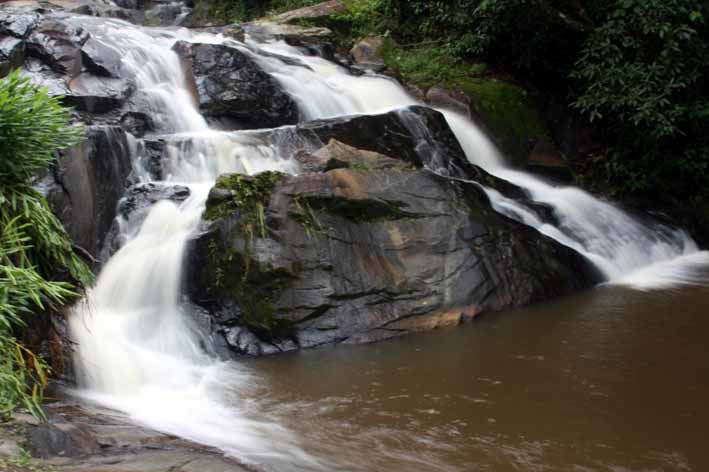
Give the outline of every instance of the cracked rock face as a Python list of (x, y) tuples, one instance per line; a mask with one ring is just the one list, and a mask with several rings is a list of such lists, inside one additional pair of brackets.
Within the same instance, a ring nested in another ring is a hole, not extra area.
[[(195, 302), (209, 309), (233, 353), (262, 354), (338, 342), (361, 343), (462, 322), (486, 311), (499, 310), (559, 295), (591, 285), (598, 275), (582, 257), (531, 229), (497, 214), (476, 184), (441, 176), (424, 168), (402, 136), (399, 151), (391, 147), (389, 155), (358, 149), (338, 139), (302, 158), (310, 171), (296, 176), (275, 176), (222, 180), (213, 191), (207, 204), (206, 231), (191, 248), (188, 287)], [(440, 122), (438, 139), (428, 144), (447, 154), (437, 158), (462, 163), (462, 150), (450, 144), (441, 148), (447, 128)], [(261, 217), (253, 212), (254, 202), (238, 200), (246, 187), (268, 192)], [(316, 133), (325, 138), (327, 129), (339, 129), (338, 138), (357, 143), (359, 126), (350, 127), (351, 136), (325, 120)], [(427, 110), (423, 117), (429, 121), (444, 120), (441, 116)], [(400, 114), (392, 113), (372, 119), (402, 119)], [(459, 175), (466, 169), (452, 166), (450, 171)], [(407, 142), (422, 144), (417, 138)]]

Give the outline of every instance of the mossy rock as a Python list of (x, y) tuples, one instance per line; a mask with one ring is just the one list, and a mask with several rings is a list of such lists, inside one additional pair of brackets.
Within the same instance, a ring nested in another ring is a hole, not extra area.
[(534, 101), (525, 90), (511, 83), (490, 79), (473, 78), (459, 81), (456, 88), (470, 98), (471, 106), (474, 111), (488, 128), (497, 144), (514, 165), (521, 166), (525, 164), (528, 157), (535, 144), (541, 140), (548, 140), (549, 133), (538, 112)]

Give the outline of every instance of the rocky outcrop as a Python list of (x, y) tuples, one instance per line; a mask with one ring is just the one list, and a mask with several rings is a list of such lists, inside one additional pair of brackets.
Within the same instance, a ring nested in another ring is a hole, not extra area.
[(73, 242), (85, 250), (95, 258), (99, 253), (101, 245), (115, 218), (117, 205), (124, 193), (126, 181), (131, 171), (130, 151), (125, 132), (119, 127), (96, 126), (87, 128), (86, 133), (87, 138), (83, 143), (63, 152), (58, 159), (55, 167), (45, 180), (44, 185), (46, 195), (51, 207), (64, 225)]
[(187, 71), (191, 72), (190, 79), (194, 84), (200, 109), (206, 117), (228, 129), (244, 129), (267, 128), (296, 123), (298, 119), (297, 105), (281, 88), (275, 80), (258, 67), (246, 52), (224, 45), (177, 42), (174, 48), (183, 60)]
[[(457, 164), (467, 162), (457, 142), (446, 138), (451, 134), (441, 114), (416, 108), (409, 112), (425, 116), (434, 134), (415, 136), (403, 113), (312, 123), (303, 127), (328, 144), (316, 152), (304, 151), (300, 158), (310, 171), (293, 177), (270, 172), (251, 177), (235, 174), (221, 177), (211, 192), (205, 213), (205, 230), (190, 250), (187, 285), (193, 301), (210, 310), (213, 329), (233, 353), (262, 354), (338, 342), (361, 343), (462, 322), (484, 312), (503, 309), (545, 299), (587, 287), (597, 281), (598, 274), (585, 259), (532, 229), (496, 213), (475, 180), (475, 167)], [(387, 138), (370, 140), (368, 150), (354, 148), (367, 119), (380, 123), (383, 118), (400, 125), (390, 131), (402, 134), (394, 147)], [(425, 168), (433, 163), (445, 171), (437, 173)]]

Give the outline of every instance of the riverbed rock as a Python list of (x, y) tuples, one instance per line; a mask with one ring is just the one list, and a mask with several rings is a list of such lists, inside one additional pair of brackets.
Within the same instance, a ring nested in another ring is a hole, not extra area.
[(121, 64), (122, 58), (120, 53), (117, 49), (94, 37), (90, 37), (83, 45), (81, 49), (84, 67), (93, 74), (106, 77), (119, 78), (121, 74)]
[(217, 121), (226, 127), (233, 129), (269, 128), (298, 122), (298, 110), (294, 101), (285, 93), (274, 79), (259, 68), (253, 60), (244, 52), (232, 47), (216, 44), (189, 43), (181, 41), (175, 44), (175, 49), (185, 62), (186, 68), (189, 71), (196, 91), (200, 110), (209, 118)]
[[(398, 152), (385, 155), (378, 151), (358, 150), (331, 134), (326, 147), (315, 152), (323, 165), (295, 177), (269, 172), (250, 177), (236, 174), (221, 176), (210, 194), (204, 216), (204, 233), (193, 243), (188, 260), (188, 290), (194, 302), (208, 309), (223, 328), (235, 353), (254, 355), (339, 342), (352, 343), (368, 342), (416, 331), (457, 324), (487, 311), (499, 310), (538, 301), (590, 286), (598, 280), (598, 273), (583, 257), (532, 229), (496, 213), (472, 174), (462, 175), (475, 167), (458, 167), (453, 163), (466, 161), (457, 142), (445, 142), (445, 119), (435, 111), (428, 112), (428, 120), (438, 122), (438, 141), (430, 135), (415, 136), (403, 123), (399, 129), (408, 130), (408, 139), (400, 138)], [(433, 150), (438, 153), (436, 165), (450, 171), (437, 173), (425, 168)], [(323, 129), (337, 129), (338, 124), (328, 127), (320, 122), (320, 136), (327, 136)], [(343, 164), (332, 169), (325, 164), (334, 158)], [(389, 114), (389, 120), (402, 119), (402, 114)]]
[(0, 34), (12, 36), (19, 38), (26, 38), (29, 34), (39, 23), (40, 17), (39, 13), (26, 8), (12, 7), (8, 8), (4, 8), (0, 17)]

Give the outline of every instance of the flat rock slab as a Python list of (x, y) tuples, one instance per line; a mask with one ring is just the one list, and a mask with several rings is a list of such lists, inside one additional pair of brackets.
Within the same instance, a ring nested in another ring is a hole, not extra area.
[(63, 402), (47, 405), (48, 422), (40, 423), (27, 415), (17, 415), (12, 422), (0, 428), (0, 461), (17, 455), (20, 446), (43, 459), (33, 459), (26, 470), (50, 470), (59, 472), (238, 472), (250, 470), (225, 457), (218, 451), (171, 436), (132, 424), (125, 416), (120, 413), (89, 406)]

